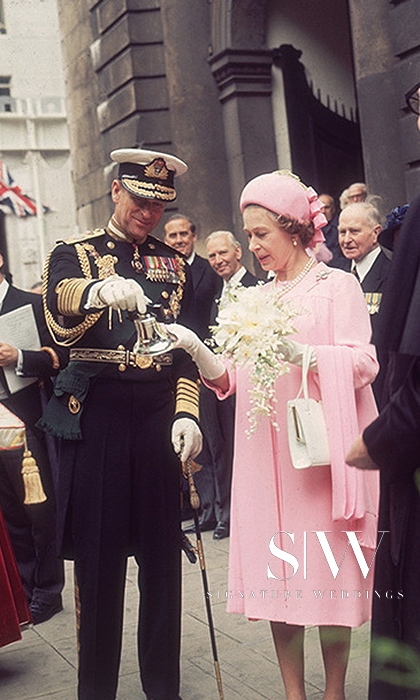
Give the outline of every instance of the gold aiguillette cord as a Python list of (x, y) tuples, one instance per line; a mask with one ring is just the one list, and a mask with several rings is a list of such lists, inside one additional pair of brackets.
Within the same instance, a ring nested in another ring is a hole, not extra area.
[[(113, 326), (112, 325), (112, 319), (113, 309), (110, 305), (108, 308), (108, 330), (111, 331)], [(116, 312), (117, 310), (118, 319), (121, 324), (122, 321), (122, 317), (121, 310), (117, 308)]]

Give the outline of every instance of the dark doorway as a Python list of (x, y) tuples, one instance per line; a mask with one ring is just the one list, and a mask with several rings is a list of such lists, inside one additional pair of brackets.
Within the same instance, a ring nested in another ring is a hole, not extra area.
[(346, 116), (337, 114), (334, 109), (324, 105), (314, 96), (306, 78), (304, 66), (299, 60), (302, 52), (289, 45), (282, 45), (273, 51), (273, 63), (282, 69), (283, 76), (287, 117), (293, 170), (306, 183), (311, 185), (320, 193), (328, 193), (337, 198), (342, 191), (353, 181), (364, 181), (364, 174), (359, 126), (352, 115)]

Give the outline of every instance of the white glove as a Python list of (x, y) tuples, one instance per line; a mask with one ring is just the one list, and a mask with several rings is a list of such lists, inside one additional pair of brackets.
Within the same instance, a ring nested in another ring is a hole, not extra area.
[(317, 360), (314, 347), (306, 345), (290, 339), (285, 339), (282, 343), (281, 352), (285, 361), (296, 365), (302, 367), (303, 361), (303, 356), (305, 349), (309, 347), (310, 353), (309, 369), (316, 372), (317, 370)]
[(175, 419), (172, 426), (171, 437), (172, 443), (175, 453), (179, 455), (181, 461), (184, 462), (191, 458), (195, 457), (202, 451), (202, 434), (196, 422), (192, 418), (183, 417)]
[(94, 284), (90, 290), (86, 308), (103, 308), (108, 306), (114, 309), (133, 311), (137, 310), (142, 314), (146, 313), (146, 303), (151, 302), (145, 295), (140, 285), (134, 279), (126, 279), (117, 275), (113, 275), (102, 280)]
[(178, 339), (174, 348), (182, 348), (189, 354), (197, 366), (203, 377), (211, 381), (220, 377), (226, 372), (225, 367), (215, 354), (203, 343), (193, 331), (179, 324), (174, 323), (165, 326), (168, 331)]

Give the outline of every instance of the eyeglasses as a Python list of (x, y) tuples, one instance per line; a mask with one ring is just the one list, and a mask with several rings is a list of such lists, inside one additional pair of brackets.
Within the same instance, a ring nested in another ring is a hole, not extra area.
[(419, 94), (420, 86), (420, 82), (419, 82), (405, 94), (405, 100), (408, 107), (410, 111), (417, 115), (420, 115), (420, 99)]

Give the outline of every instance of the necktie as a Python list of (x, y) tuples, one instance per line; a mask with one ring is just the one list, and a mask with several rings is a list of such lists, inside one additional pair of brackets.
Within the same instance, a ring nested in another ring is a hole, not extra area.
[(356, 278), (360, 283), (360, 279), (356, 266), (352, 269), (352, 273)]

